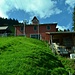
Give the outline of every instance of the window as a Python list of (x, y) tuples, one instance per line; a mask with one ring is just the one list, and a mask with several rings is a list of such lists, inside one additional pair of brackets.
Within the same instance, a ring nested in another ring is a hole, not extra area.
[(30, 36), (31, 38), (40, 39), (40, 33), (39, 35), (37, 34), (31, 34)]
[(32, 21), (35, 23), (38, 23), (38, 20), (36, 19)]
[(20, 29), (21, 31), (22, 33), (24, 29), (24, 28), (22, 25)]
[(34, 26), (34, 30), (37, 30), (37, 26)]
[(46, 26), (47, 30), (50, 30), (50, 26)]

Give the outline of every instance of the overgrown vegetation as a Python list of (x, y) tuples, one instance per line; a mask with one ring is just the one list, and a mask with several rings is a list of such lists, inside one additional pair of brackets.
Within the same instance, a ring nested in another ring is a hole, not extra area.
[(74, 64), (74, 60), (73, 62), (70, 60), (65, 59), (67, 58), (58, 57), (60, 56), (55, 56), (51, 51), (47, 44), (45, 42), (34, 39), (23, 37), (3, 37), (5, 38), (0, 38), (0, 75), (68, 75), (68, 74), (70, 70), (69, 68), (71, 68), (71, 72), (74, 74), (75, 71), (73, 70), (75, 67), (73, 69), (72, 67), (73, 65), (75, 66)]
[(14, 33), (15, 29), (14, 30), (14, 25), (16, 25), (20, 24), (18, 20), (16, 19), (10, 19), (12, 18), (9, 19), (0, 17), (0, 26), (8, 26), (9, 29), (7, 29), (11, 31), (11, 33)]
[(58, 58), (61, 62), (63, 66), (64, 64), (64, 68), (67, 69), (65, 70), (71, 73), (73, 75), (75, 75), (75, 59), (71, 59), (58, 56)]
[(16, 19), (10, 19), (12, 18), (9, 19), (0, 17), (0, 26), (3, 25), (10, 25), (8, 26), (12, 25), (19, 24), (18, 20)]

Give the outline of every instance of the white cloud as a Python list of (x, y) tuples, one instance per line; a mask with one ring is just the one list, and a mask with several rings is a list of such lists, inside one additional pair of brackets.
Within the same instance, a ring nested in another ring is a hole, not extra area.
[(65, 26), (61, 26), (57, 25), (58, 30), (64, 30), (65, 28)]
[(75, 0), (66, 0), (65, 3), (67, 5), (68, 5), (70, 6), (66, 9), (70, 12), (68, 13), (73, 13), (73, 9), (75, 5)]
[(75, 0), (66, 0), (65, 3), (69, 5), (69, 6), (73, 8), (75, 5)]
[(9, 17), (6, 15), (7, 14), (2, 11), (0, 11), (0, 17), (7, 18)]
[(41, 17), (39, 18), (44, 18), (49, 17), (54, 14), (58, 14), (62, 12), (61, 10), (56, 7), (57, 2), (56, 1), (48, 0), (0, 0), (0, 13), (1, 11), (0, 16), (3, 17), (8, 17), (6, 13), (10, 11), (12, 11), (13, 8), (16, 8), (18, 11), (18, 9), (26, 11), (24, 12), (28, 12), (32, 15), (30, 16), (36, 15)]
[(71, 31), (72, 27), (71, 23), (70, 22), (67, 26), (63, 26), (57, 25), (58, 30), (62, 30), (67, 29), (65, 30), (70, 29)]
[[(5, 5), (5, 1), (3, 0), (2, 0), (0, 2), (0, 17), (7, 17), (6, 12), (8, 10), (6, 8), (8, 7), (3, 5)], [(6, 9), (6, 10), (5, 10), (5, 9)]]
[(19, 23), (23, 23), (23, 20), (22, 20), (20, 21), (19, 22)]

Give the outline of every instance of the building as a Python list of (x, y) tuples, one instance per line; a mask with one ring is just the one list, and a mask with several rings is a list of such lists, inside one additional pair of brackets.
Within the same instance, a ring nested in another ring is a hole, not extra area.
[(11, 34), (11, 32), (8, 27), (9, 26), (0, 26), (0, 36), (7, 36), (10, 32)]
[(61, 54), (70, 54), (75, 52), (75, 32), (66, 31), (64, 32), (48, 32), (46, 33), (50, 35), (50, 38), (51, 44), (56, 43), (57, 44), (59, 49), (60, 49)]
[(46, 32), (56, 32), (57, 30), (56, 25), (57, 27), (57, 23), (50, 23), (44, 24), (40, 24), (39, 21), (35, 15), (33, 19), (32, 18), (32, 23), (30, 24), (26, 24), (26, 23), (19, 25), (14, 25), (15, 27), (15, 35), (17, 36), (24, 35), (28, 37), (39, 39), (49, 41), (50, 39), (49, 33), (48, 35)]
[(26, 22), (23, 24), (19, 25), (15, 25), (15, 34), (16, 36), (20, 36), (23, 35), (27, 37), (34, 38), (47, 41), (51, 44), (55, 43), (56, 46), (60, 48), (58, 49), (57, 47), (57, 51), (60, 50), (60, 54), (69, 54), (73, 52), (75, 52), (75, 32), (66, 31), (60, 32), (58, 32), (58, 28), (56, 28), (57, 24), (58, 23), (50, 23), (44, 24), (40, 24), (38, 19), (36, 18), (38, 17), (34, 17), (32, 20), (32, 24), (26, 24)]

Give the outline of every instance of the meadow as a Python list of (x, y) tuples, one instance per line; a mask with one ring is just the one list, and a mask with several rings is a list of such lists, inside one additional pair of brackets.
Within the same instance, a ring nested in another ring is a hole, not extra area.
[[(22, 37), (0, 37), (0, 75), (68, 75), (69, 71), (73, 73), (71, 74), (75, 74), (74, 67), (75, 69), (74, 61), (75, 63), (75, 60), (73, 60), (67, 59), (57, 55), (54, 55), (51, 50), (47, 43), (44, 41), (42, 41), (30, 38)], [(69, 66), (70, 65), (72, 66)]]

